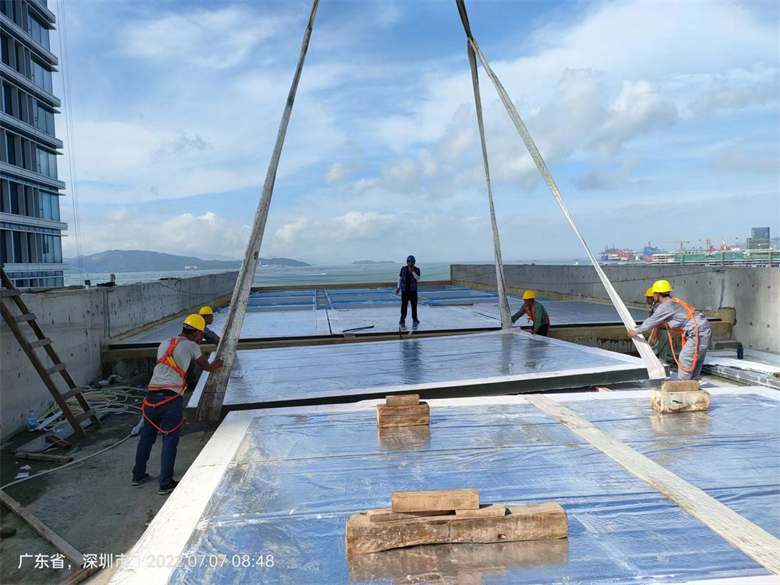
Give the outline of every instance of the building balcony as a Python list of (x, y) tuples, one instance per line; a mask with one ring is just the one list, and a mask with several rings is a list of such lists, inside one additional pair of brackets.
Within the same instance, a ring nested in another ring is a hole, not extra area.
[(31, 125), (3, 112), (0, 112), (0, 122), (8, 128), (22, 135), (27, 138), (43, 144), (54, 149), (63, 149), (63, 142), (57, 138)]
[(46, 0), (28, 0), (28, 5), (40, 15), (50, 23), (55, 23), (56, 19), (55, 15), (48, 9)]
[(68, 229), (68, 224), (65, 222), (14, 214), (8, 213), (0, 212), (0, 222), (4, 222), (30, 226), (64, 231)]
[[(15, 273), (36, 272), (47, 271), (45, 272), (56, 271), (67, 271), (69, 268), (69, 264), (61, 262), (57, 263), (5, 263), (4, 267), (5, 273)], [(36, 276), (30, 278), (40, 278)], [(13, 277), (16, 278), (25, 278), (23, 277)]]
[(0, 162), (0, 172), (13, 176), (19, 177), (43, 186), (59, 190), (63, 190), (67, 187), (64, 182), (23, 168), (18, 166), (3, 162)]
[(3, 63), (0, 63), (0, 73), (16, 84), (24, 88), (29, 93), (44, 103), (54, 108), (59, 108), (62, 102), (56, 97), (37, 85), (30, 79)]
[(36, 41), (28, 32), (23, 29), (12, 20), (4, 14), (0, 12), (0, 28), (19, 42), (23, 44), (35, 54), (40, 59), (52, 66), (58, 66), (58, 58), (48, 49)]

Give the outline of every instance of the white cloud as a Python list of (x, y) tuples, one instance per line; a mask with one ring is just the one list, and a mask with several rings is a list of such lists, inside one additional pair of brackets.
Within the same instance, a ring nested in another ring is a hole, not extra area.
[[(195, 255), (202, 251), (225, 254), (242, 258), (249, 238), (250, 228), (224, 219), (212, 212), (207, 212), (201, 215), (186, 213), (158, 220), (134, 209), (125, 207), (110, 212), (101, 217), (85, 217), (82, 223), (82, 231), (88, 232), (91, 236), (84, 242), (82, 252), (86, 255), (110, 249), (135, 249), (156, 251), (165, 253)], [(64, 238), (63, 242), (64, 256), (76, 256), (75, 238)]]
[(123, 49), (130, 56), (176, 63), (187, 63), (195, 66), (216, 69), (230, 68), (242, 62), (256, 46), (284, 32), (291, 23), (287, 17), (262, 17), (238, 5), (217, 10), (188, 10), (184, 13), (168, 13), (157, 19), (133, 23), (124, 30)]

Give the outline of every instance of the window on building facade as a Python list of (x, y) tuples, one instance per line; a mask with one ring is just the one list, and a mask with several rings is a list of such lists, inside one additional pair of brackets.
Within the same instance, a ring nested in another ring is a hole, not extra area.
[(35, 16), (29, 15), (29, 33), (36, 41), (47, 49), (49, 49), (49, 31)]
[(11, 65), (10, 57), (12, 49), (12, 47), (10, 44), (10, 38), (5, 35), (0, 35), (0, 40), (2, 55), (2, 62), (10, 67)]
[(0, 262), (4, 264), (9, 262), (9, 258), (8, 253), (9, 246), (7, 243), (7, 239), (10, 234), (4, 230), (0, 230)]
[(9, 164), (16, 165), (15, 135), (6, 132), (6, 160)]
[(38, 103), (36, 110), (35, 122), (35, 126), (48, 134), (53, 136), (55, 135), (54, 120), (54, 112)]
[(11, 261), (15, 263), (21, 263), (23, 262), (21, 237), (21, 233), (17, 231), (12, 232), (12, 242)]
[(28, 75), (26, 64), (27, 61), (26, 56), (26, 50), (24, 46), (20, 44), (16, 44), (16, 70), (23, 75), (27, 77)]
[(56, 221), (60, 221), (59, 197), (57, 195), (43, 191), (40, 192), (42, 218)]
[(14, 11), (13, 0), (0, 0), (0, 11), (13, 21), (14, 19)]
[(51, 178), (57, 178), (57, 172), (56, 155), (37, 146), (37, 172)]
[(12, 89), (10, 85), (4, 83), (2, 84), (3, 102), (3, 111), (9, 115), (13, 115), (13, 110)]
[(32, 60), (33, 80), (35, 84), (49, 93), (52, 93), (52, 74), (47, 68), (36, 60)]
[(23, 197), (24, 193), (22, 186), (14, 182), (10, 182), (9, 185), (10, 209), (10, 213), (18, 215), (23, 215), (25, 210)]

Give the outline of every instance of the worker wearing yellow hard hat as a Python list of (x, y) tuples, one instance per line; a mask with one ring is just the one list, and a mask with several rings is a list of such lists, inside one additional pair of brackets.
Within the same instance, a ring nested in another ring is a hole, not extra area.
[[(650, 330), (648, 338), (648, 342), (661, 363), (665, 363), (668, 357), (669, 349), (669, 343), (667, 334), (661, 335), (660, 326)], [(645, 296), (647, 304), (651, 307), (647, 314), (648, 316), (652, 316), (658, 304), (655, 299), (655, 295), (652, 286), (646, 290)]]
[[(650, 331), (656, 327), (662, 327), (667, 329), (667, 337), (672, 350), (672, 355), (678, 367), (677, 379), (682, 380), (689, 380), (699, 378), (712, 335), (712, 329), (710, 324), (701, 312), (687, 303), (671, 295), (672, 291), (671, 283), (666, 280), (658, 280), (653, 284), (652, 289), (656, 304), (650, 316), (637, 328), (628, 332), (630, 337)], [(671, 331), (681, 332), (682, 340), (682, 348), (678, 357), (673, 350)]]
[(206, 328), (206, 322), (203, 316), (196, 314), (191, 314), (184, 319), (181, 333), (176, 337), (162, 342), (157, 349), (157, 361), (142, 406), (144, 421), (140, 433), (131, 485), (139, 486), (149, 480), (150, 476), (146, 471), (146, 466), (158, 432), (162, 434), (162, 444), (161, 467), (159, 479), (159, 493), (165, 495), (171, 493), (178, 483), (173, 478), (177, 446), (179, 441), (180, 428), (183, 422), (183, 393), (186, 388), (186, 372), (192, 362), (196, 362), (204, 371), (216, 371), (224, 365), (220, 359), (209, 364), (207, 357), (203, 356), (199, 344)]
[[(209, 344), (218, 345), (221, 337), (208, 327), (214, 323), (214, 312), (210, 306), (202, 306), (199, 310), (199, 316), (203, 318), (205, 325), (201, 339), (197, 342), (200, 344)], [(187, 389), (194, 390), (200, 374), (195, 361), (192, 361), (187, 371)]]
[(550, 323), (548, 314), (545, 308), (541, 304), (536, 301), (536, 297), (534, 292), (530, 290), (526, 290), (522, 297), (524, 301), (523, 307), (511, 317), (513, 324), (524, 315), (527, 315), (528, 321), (533, 324), (531, 333), (547, 336), (549, 332), (549, 327)]
[(205, 320), (206, 328), (204, 329), (204, 333), (202, 343), (218, 344), (220, 340), (220, 336), (215, 333), (208, 328), (209, 325), (213, 324), (214, 318), (214, 314), (212, 308), (209, 306), (202, 306), (199, 311), (199, 315)]

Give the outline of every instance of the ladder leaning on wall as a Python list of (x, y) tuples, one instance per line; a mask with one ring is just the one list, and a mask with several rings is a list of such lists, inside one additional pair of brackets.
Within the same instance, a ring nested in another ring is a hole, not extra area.
[[(20, 290), (16, 288), (5, 272), (4, 267), (0, 264), (0, 275), (2, 279), (2, 288), (0, 288), (0, 313), (14, 336), (48, 389), (65, 417), (78, 435), (83, 437), (87, 435), (80, 423), (89, 418), (94, 425), (99, 425), (99, 419), (82, 393), (82, 389), (74, 381), (68, 371), (65, 363), (60, 360), (52, 345), (52, 340), (46, 337), (36, 320), (35, 314), (30, 311), (22, 299)], [(68, 387), (65, 392), (61, 392), (51, 376), (59, 372)], [(29, 341), (19, 327), (26, 322), (34, 332), (36, 339)], [(48, 368), (36, 352), (37, 348), (43, 348), (53, 365)], [(83, 412), (74, 414), (67, 402), (72, 398), (76, 399)], [(20, 314), (15, 315), (7, 304), (13, 300)]]

